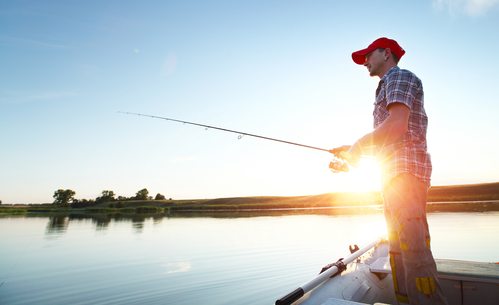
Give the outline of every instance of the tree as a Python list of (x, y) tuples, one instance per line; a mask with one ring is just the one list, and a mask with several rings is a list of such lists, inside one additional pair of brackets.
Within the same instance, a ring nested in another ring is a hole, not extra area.
[(165, 196), (159, 193), (156, 194), (158, 195), (156, 195), (154, 200), (164, 200), (166, 199)]
[(149, 191), (145, 188), (141, 190), (136, 193), (135, 199), (138, 200), (147, 200), (149, 199), (148, 194), (149, 196)]
[(102, 192), (102, 197), (108, 198), (112, 201), (113, 200), (115, 200), (115, 193), (111, 190), (105, 190), (103, 191)]
[(102, 196), (96, 198), (96, 203), (107, 202), (115, 201), (115, 195), (113, 191), (109, 190), (103, 190), (102, 192)]
[(81, 199), (82, 200), (74, 199), (72, 203), (71, 202), (71, 207), (74, 208), (83, 208), (92, 206), (96, 204), (97, 203), (93, 200)]
[(60, 190), (55, 191), (53, 197), (55, 199), (53, 203), (56, 205), (64, 206), (68, 206), (70, 203), (74, 201), (74, 196), (76, 193), (72, 190), (68, 189), (64, 190), (62, 189), (58, 189)]

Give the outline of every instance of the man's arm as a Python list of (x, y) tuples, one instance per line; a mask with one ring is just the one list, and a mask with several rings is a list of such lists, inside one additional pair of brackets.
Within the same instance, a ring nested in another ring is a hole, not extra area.
[(332, 153), (354, 165), (358, 162), (362, 154), (366, 154), (372, 147), (388, 145), (397, 141), (407, 132), (410, 112), (410, 109), (405, 104), (399, 103), (394, 103), (388, 108), (389, 114), (388, 118), (373, 131), (365, 135), (354, 143), (352, 146), (343, 146), (331, 150)]

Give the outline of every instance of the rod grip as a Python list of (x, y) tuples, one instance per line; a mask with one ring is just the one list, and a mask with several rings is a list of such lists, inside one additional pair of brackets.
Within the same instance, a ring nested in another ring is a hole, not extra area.
[(289, 305), (291, 304), (302, 297), (304, 294), (304, 290), (301, 288), (297, 288), (292, 292), (281, 298), (277, 300), (276, 299), (275, 305)]

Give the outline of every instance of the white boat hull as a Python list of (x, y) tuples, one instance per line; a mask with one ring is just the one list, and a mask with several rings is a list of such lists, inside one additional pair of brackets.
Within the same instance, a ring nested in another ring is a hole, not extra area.
[[(388, 256), (388, 243), (384, 241), (379, 243), (370, 251), (348, 265), (344, 272), (326, 280), (308, 292), (293, 304), (310, 305), (343, 305), (366, 304), (398, 304), (395, 298)], [(442, 289), (450, 305), (499, 305), (499, 264), (451, 260), (436, 260), (439, 277)]]

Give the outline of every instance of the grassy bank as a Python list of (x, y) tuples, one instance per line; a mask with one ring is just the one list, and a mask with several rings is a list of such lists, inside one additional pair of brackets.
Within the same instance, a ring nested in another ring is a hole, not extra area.
[[(309, 211), (340, 214), (351, 213), (365, 213), (380, 211), (382, 199), (380, 193), (376, 192), (366, 193), (332, 193), (317, 195), (284, 197), (272, 196), (223, 198), (209, 199), (177, 200), (116, 201), (103, 203), (83, 208), (68, 208), (56, 207), (52, 204), (32, 205), (0, 205), (0, 215), (39, 214), (69, 214), (92, 215), (101, 214), (118, 215), (163, 215), (216, 212), (244, 212), (253, 213), (257, 212), (287, 210), (302, 213)], [(469, 211), (499, 211), (499, 183), (446, 186), (437, 186), (430, 189), (428, 199), (428, 212), (434, 212), (446, 211), (450, 212)]]

